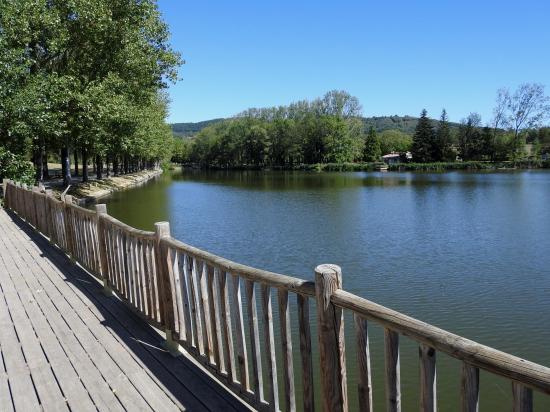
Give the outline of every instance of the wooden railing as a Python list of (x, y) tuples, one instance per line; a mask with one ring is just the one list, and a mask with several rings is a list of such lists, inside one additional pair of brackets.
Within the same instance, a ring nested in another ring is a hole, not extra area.
[[(533, 407), (533, 389), (550, 395), (550, 369), (466, 339), (349, 293), (342, 289), (342, 273), (337, 265), (321, 265), (316, 268), (314, 282), (240, 265), (170, 238), (169, 223), (155, 223), (155, 232), (137, 230), (109, 216), (105, 205), (96, 205), (95, 212), (74, 205), (70, 196), (58, 201), (48, 191), (4, 181), (5, 205), (33, 226), (102, 282), (107, 293), (113, 292), (149, 322), (165, 331), (167, 348), (176, 354), (180, 346), (205, 366), (239, 396), (256, 409), (292, 411), (298, 409), (315, 410), (314, 377), (319, 376), (320, 386), (318, 396), (324, 411), (348, 411), (348, 390), (344, 330), (344, 310), (352, 312), (356, 336), (358, 408), (362, 411), (373, 411), (368, 321), (384, 327), (386, 407), (388, 411), (401, 411), (399, 335), (407, 336), (419, 344), (420, 370), (420, 410), (437, 411), (436, 380), (436, 352), (444, 353), (462, 361), (461, 392), (461, 411), (477, 411), (479, 407), (479, 369), (512, 380), (513, 411), (531, 411)], [(293, 342), (291, 306), (297, 308), (298, 338)], [(314, 359), (312, 348), (312, 334), (318, 343), (319, 357)], [(294, 370), (300, 368), (301, 382), (295, 382)], [(300, 405), (295, 403), (300, 389)], [(310, 313), (311, 305), (317, 314)]]

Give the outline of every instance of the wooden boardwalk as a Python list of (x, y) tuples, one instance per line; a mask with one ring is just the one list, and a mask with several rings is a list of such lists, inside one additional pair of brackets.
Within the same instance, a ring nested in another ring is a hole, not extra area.
[(174, 358), (162, 348), (163, 337), (116, 298), (104, 296), (100, 283), (75, 264), (61, 251), (12, 213), (0, 209), (0, 411), (69, 410), (160, 411), (181, 410), (202, 411), (209, 410), (216, 411), (249, 410), (246, 406), (188, 357), (184, 356)]

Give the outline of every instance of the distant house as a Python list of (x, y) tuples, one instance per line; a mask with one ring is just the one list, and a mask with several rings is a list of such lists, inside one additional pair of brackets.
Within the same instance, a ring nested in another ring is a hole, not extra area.
[(411, 152), (407, 151), (408, 152), (402, 153), (393, 152), (382, 156), (384, 162), (389, 165), (396, 164), (404, 162), (408, 162), (412, 160), (412, 156)]

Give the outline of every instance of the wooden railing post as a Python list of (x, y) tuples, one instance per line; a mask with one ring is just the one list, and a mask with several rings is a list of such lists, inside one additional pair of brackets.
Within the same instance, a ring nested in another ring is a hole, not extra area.
[(104, 223), (100, 216), (107, 215), (107, 208), (106, 204), (95, 204), (98, 244), (100, 262), (99, 263), (100, 273), (103, 283), (103, 293), (108, 296), (112, 295), (112, 288), (109, 279), (108, 255), (106, 240), (106, 236), (104, 228)]
[(7, 207), (8, 204), (6, 200), (7, 198), (6, 196), (7, 192), (7, 188), (9, 180), (10, 179), (4, 178), (2, 182), (3, 189), (4, 207)]
[(4, 208), (9, 209), (7, 208), (11, 209), (11, 199), (9, 199), (7, 195), (8, 191), (8, 185), (10, 184), (10, 180), (5, 178), (4, 178), (2, 183), (3, 187), (3, 198)]
[(50, 243), (54, 245), (54, 224), (51, 209), (51, 203), (50, 199), (53, 195), (53, 191), (50, 189), (45, 189), (45, 222), (47, 233), (45, 233), (48, 238)]
[(72, 262), (75, 262), (75, 255), (73, 237), (73, 231), (74, 227), (71, 222), (70, 215), (71, 217), (71, 211), (70, 206), (72, 203), (72, 195), (65, 195), (63, 199), (64, 203), (63, 216), (64, 223), (66, 248), (65, 252), (69, 255)]
[(331, 297), (335, 290), (342, 289), (342, 276), (341, 269), (338, 265), (325, 264), (315, 267), (315, 288), (317, 304), (319, 349), (320, 353), (320, 366), (322, 403), (324, 412), (348, 411), (347, 384), (345, 358), (344, 327), (343, 311), (331, 303)]
[(178, 343), (174, 340), (173, 335), (175, 328), (175, 320), (170, 278), (170, 274), (168, 266), (168, 249), (161, 246), (161, 239), (170, 236), (170, 229), (169, 222), (157, 222), (155, 225), (155, 251), (158, 282), (160, 286), (160, 298), (164, 312), (164, 318), (166, 338), (166, 349), (174, 356), (180, 354)]
[(31, 196), (32, 200), (31, 211), (32, 209), (32, 214), (33, 226), (36, 228), (34, 229), (40, 232), (41, 227), (40, 218), (39, 207), (37, 199), (39, 198), (38, 194), (40, 193), (40, 188), (36, 186), (32, 188)]

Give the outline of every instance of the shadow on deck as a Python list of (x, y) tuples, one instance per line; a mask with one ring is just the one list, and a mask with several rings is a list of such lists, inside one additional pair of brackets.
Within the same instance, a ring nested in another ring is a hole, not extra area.
[[(0, 210), (0, 308), (4, 313), (2, 329), (10, 318), (15, 333), (0, 341), (1, 354), (4, 361), (4, 379), (0, 379), (0, 409), (9, 411), (10, 401), (13, 409), (24, 411), (36, 404), (46, 410), (58, 410), (60, 405), (73, 410), (84, 410), (86, 405), (103, 410), (194, 410), (232, 411), (250, 409), (186, 355), (175, 358), (162, 348), (163, 336), (114, 296), (106, 297), (98, 281), (68, 258), (63, 252), (11, 212)], [(36, 397), (35, 403), (22, 382), (30, 378)], [(23, 360), (17, 360), (17, 351), (7, 346), (11, 343), (23, 353)], [(46, 367), (46, 372), (38, 374), (33, 362)], [(26, 366), (27, 373), (21, 373), (21, 366)], [(87, 396), (79, 398), (78, 392)]]

